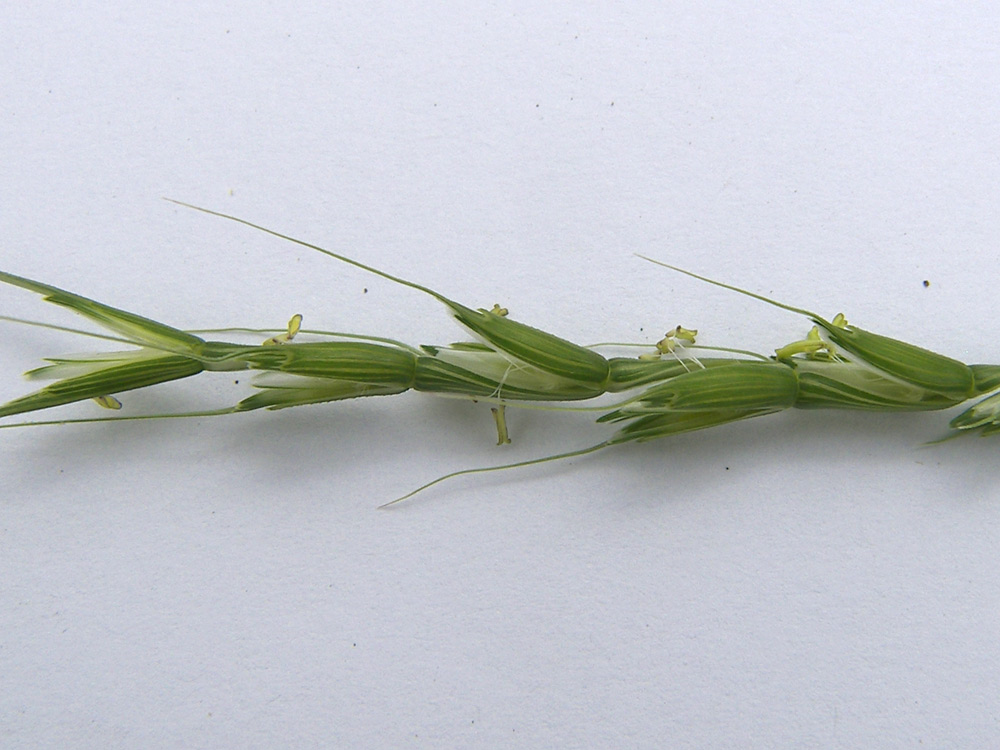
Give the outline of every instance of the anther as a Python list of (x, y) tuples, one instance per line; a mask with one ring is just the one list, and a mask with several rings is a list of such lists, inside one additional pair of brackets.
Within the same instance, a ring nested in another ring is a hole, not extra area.
[(822, 359), (833, 354), (833, 347), (821, 338), (818, 327), (814, 326), (809, 332), (805, 339), (791, 343), (775, 351), (777, 360), (788, 359), (797, 354), (803, 354), (812, 359)]
[(511, 443), (507, 428), (505, 417), (505, 405), (500, 405), (495, 407), (491, 407), (491, 411), (493, 415), (497, 431), (498, 439), (497, 446)]
[(261, 344), (265, 346), (276, 345), (286, 343), (291, 341), (300, 330), (303, 317), (301, 314), (295, 314), (289, 321), (286, 333), (277, 335), (266, 340)]

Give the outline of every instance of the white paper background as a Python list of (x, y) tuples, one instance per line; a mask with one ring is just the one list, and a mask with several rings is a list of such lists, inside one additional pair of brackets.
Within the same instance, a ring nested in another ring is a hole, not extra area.
[[(987, 747), (1000, 738), (998, 443), (968, 439), (925, 450), (950, 416), (793, 413), (531, 470), (459, 480), (389, 513), (373, 507), (446, 471), (541, 455), (594, 442), (588, 416), (513, 412), (513, 446), (497, 450), (487, 408), (415, 395), (228, 418), (0, 431), (0, 743), (7, 747)], [(165, 195), (223, 210), (353, 255), (478, 307), (502, 301), (517, 318), (578, 341), (651, 340), (678, 322), (701, 330), (703, 342), (769, 350), (802, 334), (804, 321), (634, 259), (637, 251), (945, 352), (962, 360), (998, 362), (995, 283), (1000, 257), (999, 12), (991, 4), (887, 3), (865, 10), (852, 3), (444, 4), (78, 3), (10, 4), (0, 11), (1, 266), (182, 327), (280, 326), (296, 311), (311, 325), (442, 344), (461, 336), (436, 302), (283, 242), (158, 200)], [(4, 324), (0, 397), (27, 392), (17, 375), (44, 356), (89, 349), (87, 341)], [(246, 395), (246, 381), (206, 377), (124, 397), (129, 413), (190, 408)], [(25, 291), (2, 289), (0, 312), (76, 324)]]

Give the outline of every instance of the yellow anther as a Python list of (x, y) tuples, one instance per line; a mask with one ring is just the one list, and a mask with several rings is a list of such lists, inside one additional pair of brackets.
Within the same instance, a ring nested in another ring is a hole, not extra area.
[(679, 325), (678, 325), (674, 332), (674, 337), (679, 340), (694, 344), (698, 331), (694, 329), (686, 329)]
[(505, 415), (505, 405), (500, 405), (496, 407), (490, 407), (494, 418), (497, 430), (498, 440), (497, 445), (511, 444), (506, 424)]
[(118, 410), (122, 408), (122, 403), (116, 398), (112, 396), (98, 396), (93, 399), (97, 404), (103, 408), (114, 410)]
[(683, 328), (679, 324), (676, 328), (664, 334), (664, 338), (657, 342), (656, 347), (659, 354), (666, 354), (673, 353), (676, 347), (685, 343), (694, 344), (697, 330)]
[(501, 317), (506, 317), (509, 312), (507, 308), (502, 307), (498, 304), (494, 304), (494, 305), (490, 311), (491, 314), (497, 315)]
[(287, 333), (277, 335), (266, 340), (262, 345), (266, 346), (282, 344), (291, 341), (300, 330), (303, 317), (301, 314), (295, 314), (289, 321), (287, 328)]
[(655, 344), (658, 354), (666, 354), (673, 353), (676, 346), (676, 342), (669, 334)]
[(804, 354), (809, 358), (824, 359), (833, 353), (833, 347), (821, 338), (818, 327), (814, 326), (809, 332), (805, 339), (791, 343), (775, 351), (778, 360), (788, 359), (797, 354)]
[(847, 320), (843, 313), (838, 313), (831, 322), (833, 326), (841, 328), (846, 328), (848, 324)]

